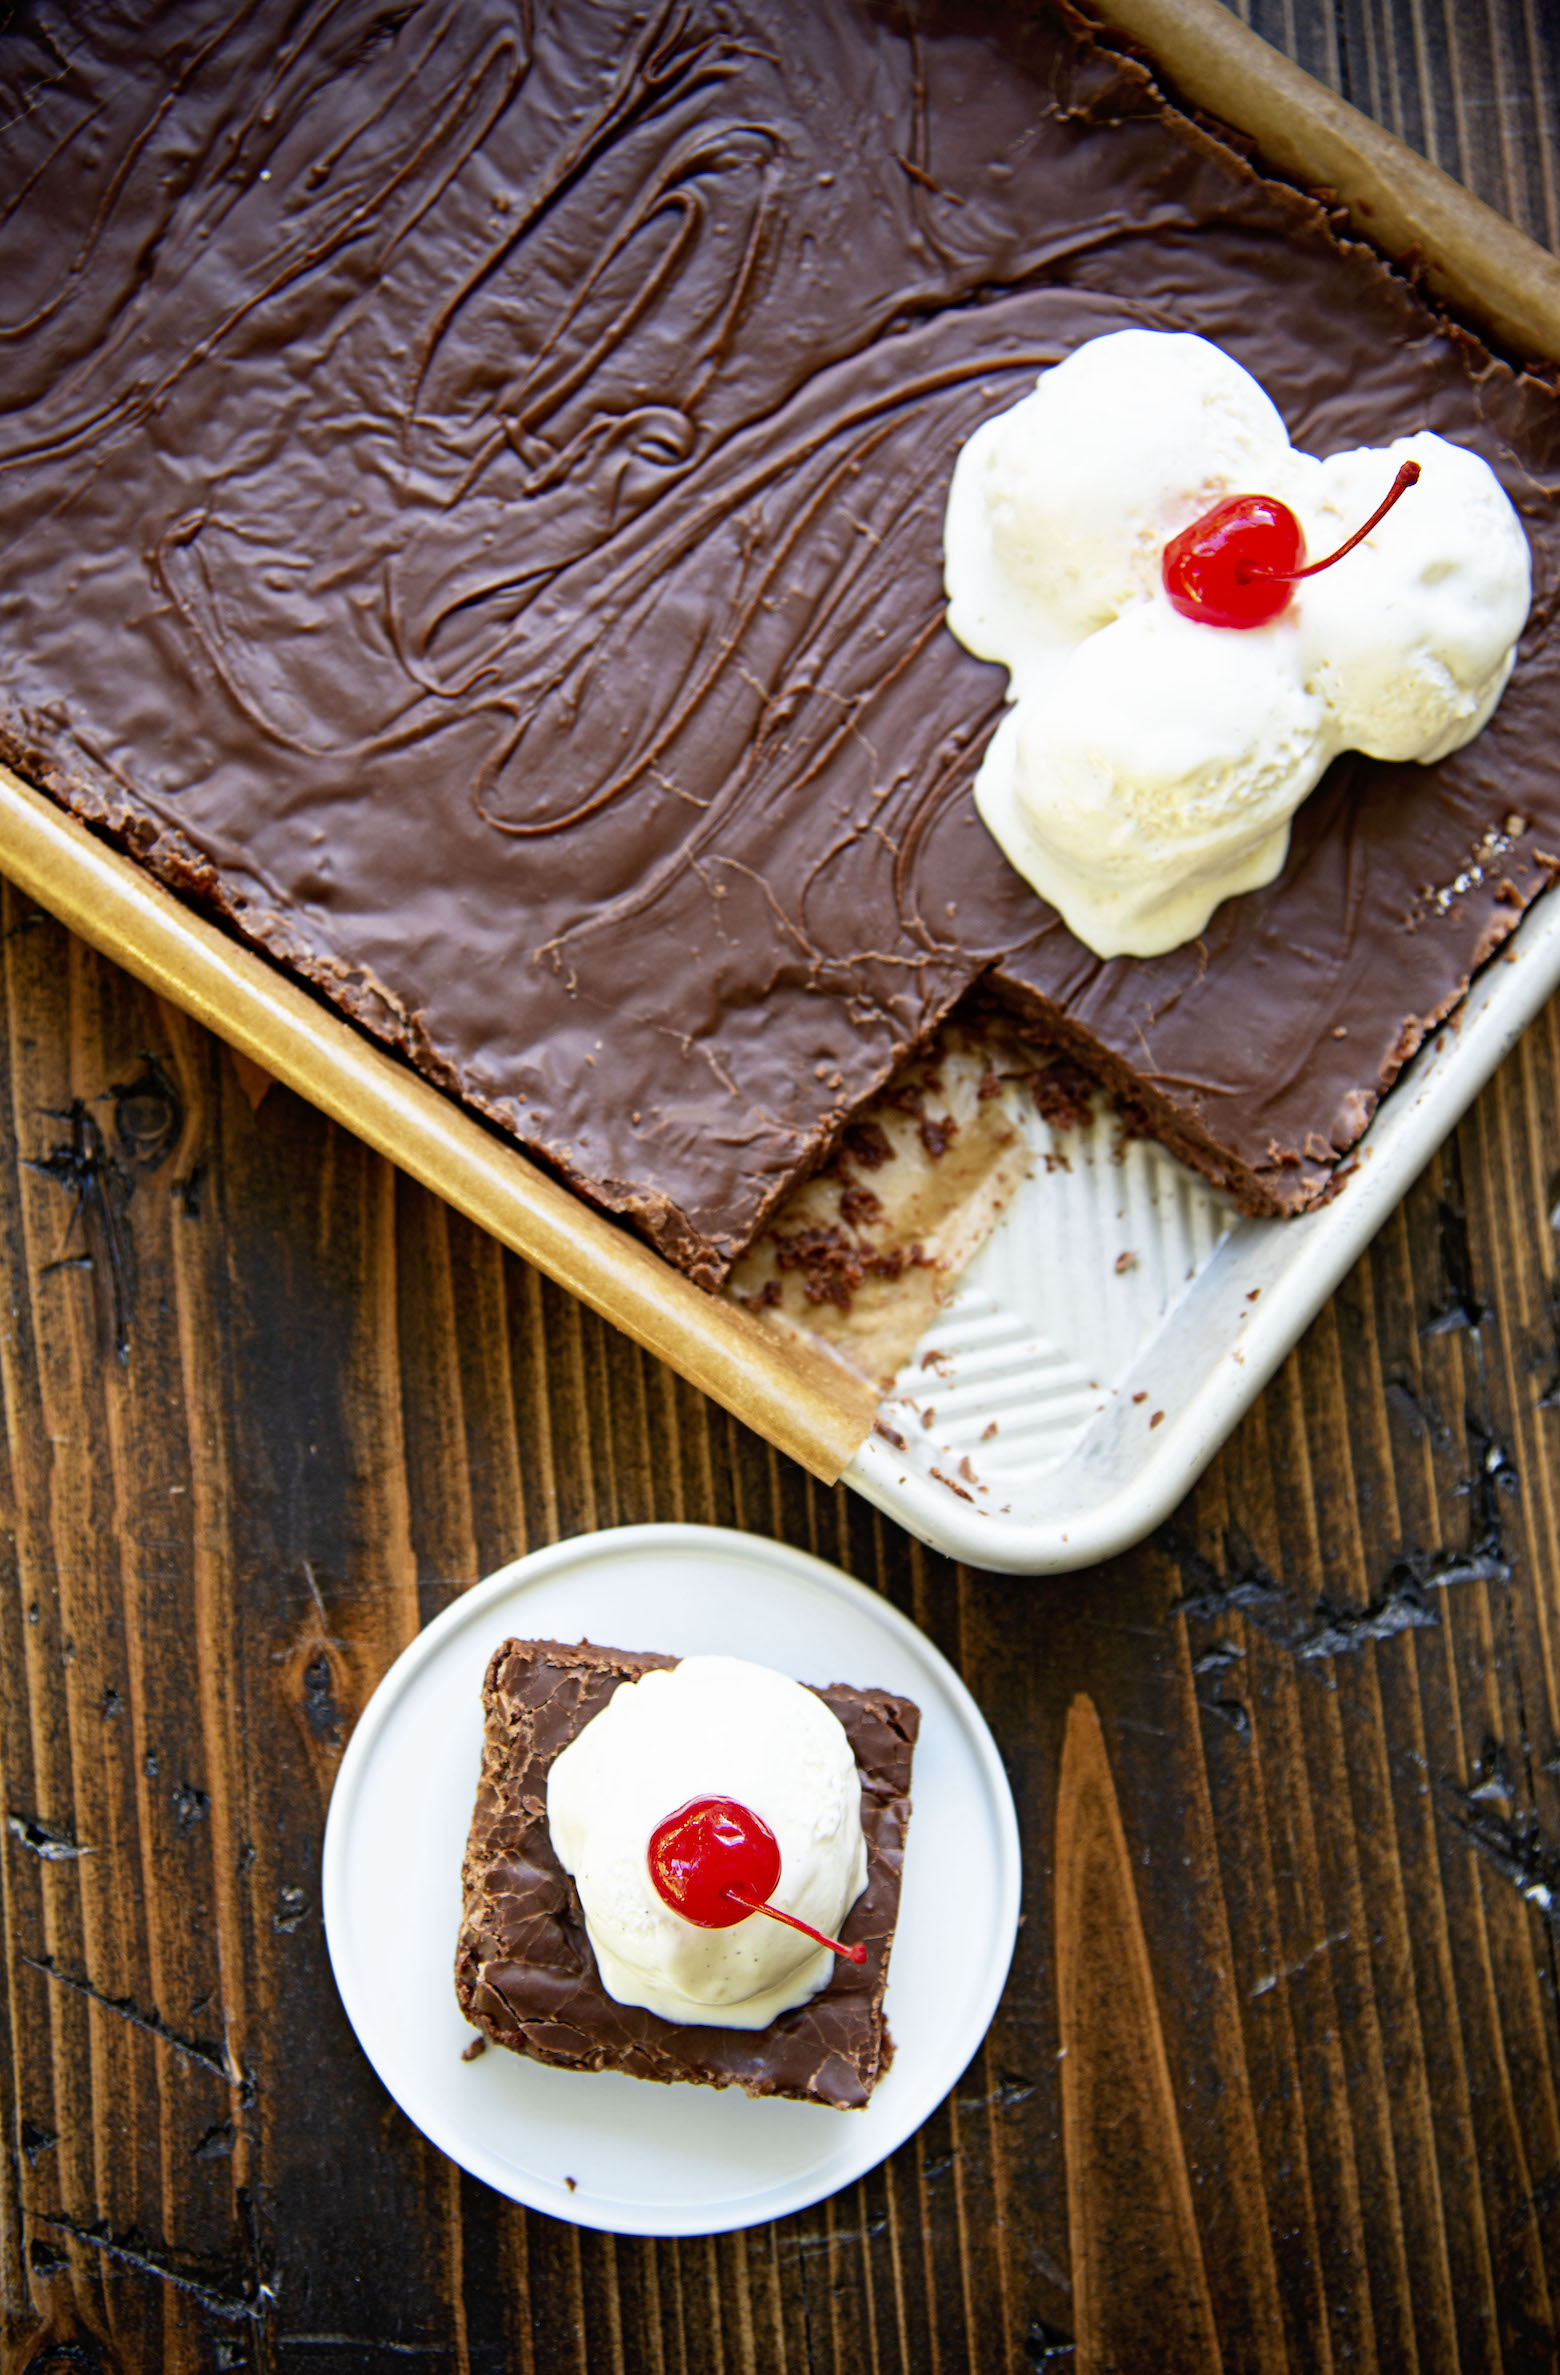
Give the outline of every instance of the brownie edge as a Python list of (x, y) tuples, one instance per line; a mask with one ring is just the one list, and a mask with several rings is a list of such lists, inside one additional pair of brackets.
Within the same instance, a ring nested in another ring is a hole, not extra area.
[(828, 1988), (758, 2032), (673, 2023), (610, 1998), (600, 1982), (575, 1886), (554, 1854), (547, 1823), (546, 1782), (553, 1760), (606, 1705), (619, 1683), (678, 1663), (669, 1655), (629, 1653), (593, 1645), (509, 1639), (495, 1650), (484, 1677), (484, 1758), (462, 1871), (463, 1914), (455, 1960), (455, 1985), (462, 2012), (493, 2042), (559, 2068), (617, 2071), (662, 2082), (687, 2081), (851, 2109), (863, 2107), (893, 2054), (882, 2006), (900, 1892), (919, 1708), (892, 1692), (834, 1684), (816, 1690), (847, 1732), (861, 1779), (868, 1882), (842, 1927), (843, 1943), (867, 1945), (864, 1965), (838, 1963)]

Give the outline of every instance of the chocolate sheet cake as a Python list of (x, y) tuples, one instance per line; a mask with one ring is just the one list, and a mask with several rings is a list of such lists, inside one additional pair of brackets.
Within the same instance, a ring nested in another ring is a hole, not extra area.
[(862, 1780), (862, 1825), (868, 1851), (868, 1882), (842, 1927), (842, 1941), (868, 1947), (863, 1966), (840, 1961), (826, 1990), (759, 2031), (680, 2025), (614, 2001), (601, 1986), (575, 1888), (553, 1853), (546, 1815), (546, 1777), (555, 1758), (604, 1707), (619, 1684), (677, 1661), (593, 1646), (509, 1640), (493, 1654), (484, 1683), (485, 1736), (482, 1772), (463, 1869), (464, 1910), (455, 1963), (456, 1993), (466, 2017), (494, 2042), (556, 2066), (587, 2071), (611, 2069), (658, 2081), (684, 2080), (848, 2108), (864, 2106), (891, 2053), (882, 2006), (899, 1897), (918, 1709), (893, 1693), (834, 1684), (818, 1692), (847, 1732)]
[[(1546, 881), (1560, 843), (1560, 671), (1555, 664), (1560, 403), (1429, 312), (1404, 280), (1159, 97), (1148, 74), (1061, 6), (542, 0), (54, 6), (43, 0), (1, 34), (0, 756), (275, 955), (710, 1286), (895, 1062), (976, 986), (1052, 1037), (1252, 1211), (1292, 1212), (1323, 1195), (1383, 1088)], [(1283, 878), (1220, 909), (1200, 942), (1153, 961), (1096, 960), (1005, 864), (968, 797), (1004, 683), (943, 628), (940, 519), (958, 443), (1085, 338), (1134, 323), (1213, 338), (1262, 380), (1301, 446), (1321, 454), (1429, 426), (1492, 462), (1533, 540), (1536, 600), (1517, 674), (1491, 729), (1435, 768), (1341, 759), (1301, 813)]]

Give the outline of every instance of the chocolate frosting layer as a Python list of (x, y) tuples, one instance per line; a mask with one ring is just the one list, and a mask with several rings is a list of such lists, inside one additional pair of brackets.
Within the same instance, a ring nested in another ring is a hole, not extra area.
[(881, 2009), (899, 1900), (919, 1711), (912, 1702), (887, 1692), (832, 1685), (817, 1692), (847, 1732), (862, 1780), (862, 1827), (868, 1850), (868, 1883), (841, 1927), (842, 1943), (867, 1946), (864, 1965), (838, 1961), (828, 1987), (760, 2032), (673, 2023), (610, 1998), (601, 1985), (576, 1891), (553, 1851), (546, 1813), (547, 1776), (557, 1755), (603, 1710), (620, 1683), (678, 1662), (668, 1656), (510, 1639), (493, 1654), (484, 1682), (484, 1760), (462, 1874), (464, 1909), (455, 1965), (456, 1993), (466, 2017), (497, 2043), (559, 2067), (614, 2070), (663, 2082), (686, 2080), (850, 2108), (863, 2107), (891, 2052)]
[[(1159, 101), (1145, 74), (1056, 10), (546, 0), (51, 6), (44, 0), (0, 39), (0, 205), (6, 265), (0, 345), (0, 753), (216, 909), (711, 1285), (852, 1108), (975, 982), (1044, 1023), (1253, 1210), (1295, 1209), (1320, 1195), (1396, 1069), (1541, 887), (1560, 831), (1560, 671), (1555, 668), (1560, 404), (1428, 313), (1401, 279)], [(1134, 323), (1217, 339), (1267, 386), (1298, 443), (1321, 454), (1427, 426), (1484, 454), (1520, 508), (1534, 547), (1536, 603), (1517, 674), (1491, 729), (1434, 769), (1341, 760), (1301, 813), (1282, 880), (1220, 909), (1201, 942), (1154, 961), (1097, 961), (1005, 864), (968, 797), (1004, 688), (942, 625), (941, 510), (960, 440), (1085, 338)]]

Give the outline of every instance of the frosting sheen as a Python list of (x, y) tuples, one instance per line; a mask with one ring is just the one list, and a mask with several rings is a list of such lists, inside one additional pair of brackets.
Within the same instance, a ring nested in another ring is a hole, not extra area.
[[(1549, 390), (1445, 329), (1389, 269), (1161, 103), (1147, 75), (1059, 8), (931, 0), (911, 11), (848, 0), (547, 1), (217, 0), (37, 0), (0, 26), (0, 550), (0, 755), (280, 961), (709, 1286), (919, 1040), (977, 983), (1063, 1040), (1253, 1209), (1291, 1209), (1320, 1195), (1385, 1082), (1541, 885), (1559, 841), (1560, 409)], [(1342, 755), (1300, 811), (1279, 880), (1214, 912), (1202, 949), (1102, 963), (1006, 863), (969, 800), (1005, 683), (944, 631), (940, 529), (959, 445), (1100, 334), (1128, 328), (1195, 333), (1237, 358), (1309, 452), (1340, 455), (1425, 426), (1488, 460), (1524, 516), (1537, 564), (1523, 664), (1485, 739), (1429, 768)]]

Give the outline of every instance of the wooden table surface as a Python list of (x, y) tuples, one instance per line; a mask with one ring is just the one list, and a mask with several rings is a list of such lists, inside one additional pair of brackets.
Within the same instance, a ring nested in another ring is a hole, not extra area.
[[(1538, 1022), (1174, 1520), (1134, 1554), (1063, 1581), (1018, 1582), (954, 1568), (842, 1491), (828, 1492), (280, 1088), (260, 1097), (226, 1052), (7, 890), (0, 902), (0, 1295), (4, 1997), (0, 2240), (7, 2370), (525, 2370), (527, 2375), (1031, 2375), (1035, 2370), (1551, 2369), (1560, 2353), (1560, 1289), (1560, 1008)], [(801, 2217), (711, 2241), (613, 2240), (515, 2209), (444, 2161), (389, 2101), (352, 2039), (330, 1977), (319, 1907), (321, 1827), (344, 1740), (391, 1656), (472, 1580), (530, 1545), (644, 1518), (734, 1523), (835, 1559), (914, 1617), (959, 1666), (991, 1720), (1022, 1812), (1027, 1911), (1009, 1986), (984, 2049), (928, 2127), (864, 2182)], [(1553, 0), (1253, 0), (1257, 27), (1550, 244), (1556, 244), (1560, 15)]]

